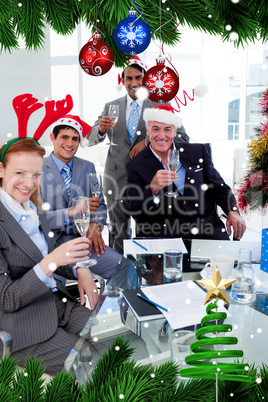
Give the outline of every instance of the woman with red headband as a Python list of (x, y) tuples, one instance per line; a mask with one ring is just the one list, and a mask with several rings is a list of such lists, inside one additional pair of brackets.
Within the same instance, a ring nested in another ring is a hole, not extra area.
[[(91, 314), (90, 310), (78, 303), (76, 299), (71, 296), (61, 282), (53, 277), (54, 272), (64, 277), (73, 279), (78, 277), (81, 292), (91, 295), (90, 305), (94, 306), (98, 299), (97, 288), (92, 296), (92, 289), (95, 285), (93, 277), (87, 269), (79, 267), (79, 263), (85, 260), (89, 253), (89, 242), (87, 238), (79, 237), (55, 248), (56, 239), (50, 229), (44, 214), (38, 209), (37, 195), (43, 164), (43, 158), (45, 151), (35, 139), (24, 136), (10, 140), (0, 150), (0, 318), (1, 328), (11, 334), (12, 340), (12, 346), (11, 355), (18, 358), (19, 364), (23, 365), (27, 356), (37, 356), (42, 359), (47, 373), (53, 375), (63, 368), (64, 362), (78, 338), (80, 333)], [(61, 112), (66, 114), (66, 107)], [(89, 276), (85, 282), (85, 275)]]

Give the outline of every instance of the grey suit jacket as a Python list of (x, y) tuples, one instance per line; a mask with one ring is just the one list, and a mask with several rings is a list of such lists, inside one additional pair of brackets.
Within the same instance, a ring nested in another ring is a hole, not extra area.
[[(36, 275), (33, 267), (43, 259), (43, 256), (39, 249), (7, 210), (0, 201), (0, 328), (5, 330), (11, 334), (12, 338), (12, 352), (44, 341), (50, 338), (55, 334), (58, 324), (57, 312), (53, 294), (51, 289), (48, 289)], [(50, 253), (54, 247), (55, 239), (50, 239), (47, 235), (50, 230), (48, 223), (44, 215), (40, 215), (41, 228), (48, 242)], [(71, 265), (57, 269), (57, 274), (74, 279)], [(69, 298), (75, 301), (69, 294), (63, 285), (57, 280), (57, 287)]]
[[(65, 232), (66, 228), (64, 221), (64, 210), (72, 206), (72, 198), (82, 196), (91, 197), (89, 174), (96, 172), (94, 164), (81, 158), (75, 157), (73, 161), (72, 180), (70, 197), (68, 197), (67, 191), (62, 177), (53, 159), (51, 153), (47, 159), (46, 157), (41, 180), (41, 187), (42, 199), (50, 204), (50, 210), (46, 212), (50, 227), (54, 231), (58, 231), (58, 233)], [(100, 199), (101, 203), (96, 213), (98, 216), (98, 222), (102, 227), (105, 223), (107, 218), (107, 208), (102, 193)], [(91, 219), (95, 216), (92, 214)]]
[[(106, 103), (101, 114), (95, 122), (87, 137), (90, 146), (96, 145), (100, 142), (98, 138), (99, 125), (99, 121), (103, 116), (108, 115), (109, 106), (112, 104), (119, 105), (119, 119), (114, 128), (113, 140), (118, 146), (110, 146), (107, 157), (105, 166), (104, 185), (104, 194), (109, 197), (115, 200), (121, 199), (127, 188), (127, 180), (125, 166), (130, 160), (129, 153), (133, 146), (146, 138), (146, 132), (145, 123), (142, 116), (145, 108), (154, 107), (158, 104), (147, 99), (144, 101), (136, 133), (131, 145), (128, 135), (126, 123), (126, 114), (127, 96), (125, 96), (110, 102)], [(177, 131), (177, 135), (176, 140), (183, 142), (188, 142), (189, 138), (185, 131), (183, 125)], [(107, 134), (110, 140), (111, 136), (111, 130), (108, 130)]]

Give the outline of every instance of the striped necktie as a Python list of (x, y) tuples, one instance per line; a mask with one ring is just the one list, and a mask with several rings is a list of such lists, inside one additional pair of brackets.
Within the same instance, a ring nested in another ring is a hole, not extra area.
[(137, 102), (133, 100), (131, 103), (132, 107), (132, 109), (129, 116), (127, 127), (128, 135), (129, 135), (130, 143), (132, 143), (136, 132), (139, 120), (138, 104)]
[(71, 185), (72, 180), (71, 169), (69, 165), (67, 164), (65, 164), (62, 169), (62, 175), (64, 182), (64, 183), (66, 187), (68, 196), (70, 195)]

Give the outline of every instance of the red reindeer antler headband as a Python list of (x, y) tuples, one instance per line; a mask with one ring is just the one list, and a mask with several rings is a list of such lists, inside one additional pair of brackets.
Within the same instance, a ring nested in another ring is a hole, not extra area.
[[(19, 140), (27, 137), (27, 128), (29, 117), (37, 110), (44, 106), (42, 103), (39, 103), (37, 98), (34, 98), (32, 94), (27, 93), (14, 97), (12, 104), (18, 119), (18, 137), (8, 142), (2, 150), (0, 158), (0, 162), (3, 162), (4, 155), (10, 145)], [(34, 134), (32, 138), (38, 141), (44, 133), (46, 129), (60, 118), (66, 115), (72, 109), (73, 105), (73, 101), (71, 95), (66, 95), (65, 99), (56, 102), (53, 100), (45, 102), (45, 108), (46, 112), (45, 116), (38, 127)]]

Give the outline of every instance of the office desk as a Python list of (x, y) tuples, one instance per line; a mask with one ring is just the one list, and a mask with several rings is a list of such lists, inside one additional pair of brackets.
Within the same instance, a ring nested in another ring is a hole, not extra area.
[[(136, 348), (133, 357), (138, 363), (147, 364), (158, 365), (170, 359), (170, 347), (171, 329), (169, 328), (165, 337), (159, 337), (159, 329), (165, 320), (163, 319), (138, 323), (134, 315), (120, 295), (116, 292), (102, 295), (93, 315), (87, 322), (80, 338), (66, 360), (65, 365), (66, 370), (72, 372), (81, 383), (85, 382), (96, 362), (105, 350), (111, 345), (117, 336), (125, 336), (125, 338), (131, 340), (131, 346)], [(238, 337), (238, 344), (229, 348), (243, 350), (245, 361), (258, 365), (268, 362), (268, 348), (266, 348), (268, 328), (268, 292), (260, 287), (257, 289), (265, 292), (258, 295), (255, 302), (251, 305), (244, 305), (238, 304), (230, 300), (229, 312), (231, 316), (227, 317), (226, 322), (232, 325), (233, 331), (227, 335)], [(255, 266), (257, 276), (261, 281), (268, 280), (268, 275)], [(193, 276), (198, 275), (198, 272), (193, 272)], [(88, 364), (83, 361), (81, 365), (81, 360), (87, 360)], [(140, 328), (137, 332), (137, 324)], [(192, 274), (186, 273), (187, 276)], [(92, 365), (89, 364), (91, 359)]]

